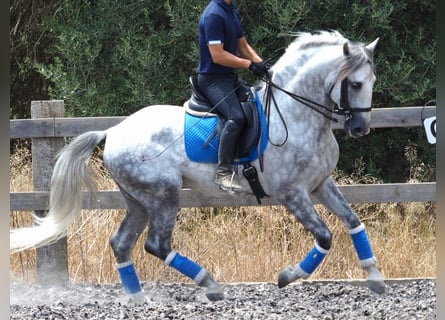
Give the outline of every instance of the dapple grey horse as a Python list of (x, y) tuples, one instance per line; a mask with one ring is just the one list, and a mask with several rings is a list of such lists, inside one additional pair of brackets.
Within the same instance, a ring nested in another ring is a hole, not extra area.
[[(336, 31), (328, 32), (323, 31), (314, 34), (299, 33), (271, 69), (271, 76), (258, 89), (258, 95), (264, 104), (268, 94), (273, 94), (269, 116), (269, 141), (263, 156), (264, 167), (258, 177), (265, 192), (284, 206), (315, 238), (314, 247), (296, 265), (284, 268), (278, 275), (278, 286), (282, 287), (298, 279), (307, 279), (322, 261), (331, 247), (332, 234), (315, 209), (311, 200), (312, 196), (338, 216), (348, 229), (362, 268), (368, 272), (368, 288), (379, 293), (385, 292), (385, 283), (376, 266), (376, 261), (363, 224), (345, 200), (331, 176), (339, 157), (339, 148), (331, 127), (336, 109), (344, 117), (344, 128), (347, 135), (356, 138), (369, 134), (373, 85), (376, 79), (373, 55), (378, 39), (367, 45), (349, 41)], [(122, 222), (110, 241), (123, 287), (128, 294), (135, 297), (143, 295), (138, 277), (131, 258), (131, 253), (136, 241), (146, 227), (149, 231), (144, 246), (146, 251), (191, 279), (198, 285), (206, 288), (206, 295), (210, 301), (224, 299), (223, 290), (206, 269), (171, 248), (171, 239), (180, 203), (181, 189), (185, 186), (208, 193), (223, 192), (213, 183), (215, 164), (193, 162), (188, 159), (183, 140), (185, 108), (169, 105), (157, 105), (143, 108), (107, 130), (87, 132), (78, 136), (60, 152), (52, 174), (49, 210), (45, 218), (38, 218), (35, 226), (15, 229), (10, 231), (10, 249), (14, 252), (51, 243), (65, 235), (67, 227), (80, 212), (83, 185), (91, 186), (87, 165), (93, 151), (100, 142), (105, 141), (103, 162), (126, 200), (126, 213)], [(240, 183), (249, 191), (249, 183), (240, 176)], [(258, 159), (251, 164), (258, 166)]]

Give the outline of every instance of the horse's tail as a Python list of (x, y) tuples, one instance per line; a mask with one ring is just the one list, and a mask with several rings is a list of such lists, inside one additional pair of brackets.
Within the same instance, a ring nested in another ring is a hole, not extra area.
[(84, 184), (90, 189), (94, 189), (94, 183), (91, 177), (88, 173), (88, 163), (92, 153), (98, 144), (106, 138), (106, 131), (90, 131), (78, 136), (60, 152), (56, 161), (51, 179), (49, 205), (49, 210), (45, 217), (39, 217), (35, 216), (36, 225), (31, 227), (18, 228), (10, 231), (10, 251), (16, 252), (31, 248), (50, 244), (55, 242), (66, 235), (67, 228), (76, 216), (80, 214), (82, 202), (82, 188)]

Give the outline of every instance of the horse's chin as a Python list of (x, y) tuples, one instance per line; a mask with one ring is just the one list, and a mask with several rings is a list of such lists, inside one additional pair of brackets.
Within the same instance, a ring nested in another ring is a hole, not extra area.
[(357, 126), (353, 125), (348, 121), (346, 121), (344, 125), (344, 130), (348, 136), (348, 137), (353, 138), (360, 138), (365, 136), (369, 134), (370, 130), (369, 126)]

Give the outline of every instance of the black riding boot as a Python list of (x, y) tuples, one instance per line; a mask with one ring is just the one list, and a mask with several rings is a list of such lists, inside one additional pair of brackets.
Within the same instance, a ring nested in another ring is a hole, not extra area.
[(236, 192), (242, 191), (242, 186), (237, 183), (233, 178), (234, 176), (231, 163), (233, 159), (235, 154), (235, 150), (240, 137), (241, 129), (233, 120), (228, 120), (225, 124), (220, 137), (218, 153), (218, 163), (216, 172), (215, 183), (219, 185), (220, 189), (227, 191)]

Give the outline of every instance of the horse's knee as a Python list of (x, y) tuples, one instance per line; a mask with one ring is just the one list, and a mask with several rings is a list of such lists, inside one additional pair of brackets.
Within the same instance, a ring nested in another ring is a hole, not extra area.
[(322, 248), (326, 250), (330, 250), (332, 241), (332, 234), (326, 227), (326, 229), (320, 232), (315, 236), (317, 244)]
[(171, 248), (170, 241), (162, 241), (161, 242), (159, 238), (152, 238), (148, 236), (145, 242), (144, 247), (145, 251), (157, 257), (163, 261), (167, 258), (168, 254), (171, 252)]

